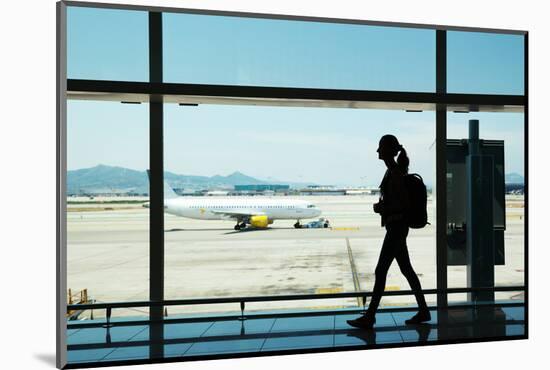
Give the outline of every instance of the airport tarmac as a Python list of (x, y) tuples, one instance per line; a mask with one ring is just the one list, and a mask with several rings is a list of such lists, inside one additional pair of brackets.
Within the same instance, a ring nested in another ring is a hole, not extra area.
[[(376, 196), (360, 195), (354, 196), (309, 196), (291, 197), (311, 201), (324, 212), (321, 216), (330, 220), (331, 229), (294, 229), (294, 220), (277, 220), (267, 229), (233, 230), (234, 222), (197, 220), (165, 215), (165, 299), (172, 299), (347, 292), (373, 289), (374, 271), (385, 231), (380, 225), (380, 217), (372, 211), (372, 204), (378, 200)], [(89, 204), (71, 198), (67, 213), (68, 265), (67, 287), (74, 292), (87, 288), (89, 296), (99, 302), (148, 300), (149, 232), (149, 211), (138, 202), (110, 202), (120, 198), (95, 199)], [(506, 266), (495, 266), (495, 279), (498, 285), (522, 285), (524, 281), (524, 243), (523, 196), (513, 195), (506, 198), (507, 226), (505, 237)], [(409, 230), (408, 245), (412, 263), (425, 289), (436, 288), (435, 208), (430, 198), (428, 204), (430, 225), (420, 230)], [(357, 307), (360, 302), (356, 298), (248, 303), (246, 310)], [(168, 314), (239, 311), (239, 304), (229, 304), (169, 307)], [(388, 274), (385, 290), (409, 290), (409, 285), (394, 261)], [(448, 271), (448, 287), (466, 287), (466, 266), (449, 266)], [(414, 296), (383, 297), (381, 305), (399, 305), (414, 304)], [(112, 316), (134, 316), (146, 313), (146, 309), (115, 309)], [(497, 293), (497, 298), (520, 298), (517, 292)], [(449, 300), (463, 300), (466, 295), (450, 295)], [(96, 318), (105, 315), (102, 310), (93, 314)], [(435, 296), (427, 296), (428, 302), (435, 302)]]

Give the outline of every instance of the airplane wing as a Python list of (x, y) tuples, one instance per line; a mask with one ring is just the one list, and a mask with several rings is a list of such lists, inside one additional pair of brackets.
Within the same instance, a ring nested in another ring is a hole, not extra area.
[(263, 215), (266, 213), (253, 210), (242, 209), (240, 210), (234, 210), (230, 211), (224, 210), (210, 210), (211, 213), (218, 214), (224, 216), (228, 218), (239, 219), (246, 218), (252, 216), (259, 215)]

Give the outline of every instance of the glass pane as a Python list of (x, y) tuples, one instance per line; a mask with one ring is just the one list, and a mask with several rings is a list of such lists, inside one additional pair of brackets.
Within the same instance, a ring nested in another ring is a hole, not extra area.
[(435, 31), (431, 30), (295, 21), (163, 13), (164, 42), (164, 77), (166, 82), (230, 85), (244, 85), (396, 91), (420, 91), (433, 92), (435, 88)]
[[(479, 138), (483, 140), (480, 153), (491, 156), (495, 168), (492, 174), (495, 185), (494, 196), (492, 217), (493, 221), (495, 253), (494, 254), (494, 286), (521, 286), (525, 283), (524, 258), (525, 237), (524, 202), (524, 163), (525, 157), (524, 134), (524, 115), (520, 113), (448, 113), (448, 139), (469, 139), (469, 120), (479, 120)], [(448, 150), (448, 172), (447, 179), (449, 200), (448, 205), (449, 223), (459, 224), (459, 229), (449, 229), (447, 233), (449, 248), (449, 259), (453, 263), (448, 269), (448, 287), (463, 287), (468, 285), (468, 265), (470, 260), (467, 253), (467, 213), (468, 207), (467, 188), (467, 165), (464, 159), (469, 150), (467, 144), (457, 143), (452, 150)], [(496, 299), (523, 299), (522, 292), (502, 292), (495, 295)], [(487, 263), (485, 269), (489, 272), (492, 255), (480, 254), (476, 260)], [(467, 296), (458, 294), (449, 296), (449, 300), (465, 300)], [(484, 210), (476, 203), (471, 206), (475, 214)], [(461, 147), (462, 157), (456, 155), (456, 147)], [(466, 226), (460, 231), (462, 222)], [(476, 232), (483, 233), (481, 228)]]
[(147, 81), (149, 76), (148, 63), (148, 13), (141, 11), (120, 10), (79, 7), (67, 7), (67, 78), (130, 81)]
[(517, 95), (524, 95), (524, 35), (515, 35), (448, 31), (447, 36), (447, 59), (448, 77), (447, 84), (448, 92), (456, 93), (502, 94)]
[[(434, 129), (435, 113), (380, 110), (207, 105), (185, 106), (165, 104), (165, 180), (179, 196), (164, 201), (168, 206), (165, 214), (166, 266), (165, 295), (167, 299), (185, 298), (330, 293), (372, 290), (376, 265), (385, 233), (372, 206), (379, 199), (378, 188), (386, 168), (376, 152), (380, 136), (393, 132), (405, 147), (411, 159), (410, 173), (421, 173), (429, 189), (428, 212), (431, 224), (422, 229), (410, 230), (408, 243), (411, 260), (424, 288), (435, 288), (435, 209), (431, 191), (435, 174)], [(342, 299), (247, 303), (246, 310), (356, 307), (362, 304), (353, 298)], [(409, 290), (408, 283), (395, 262), (389, 270), (386, 285), (388, 290)], [(171, 313), (198, 311), (239, 311), (238, 303), (221, 305), (176, 307), (168, 308)], [(235, 231), (236, 221), (230, 214), (239, 212), (255, 215), (278, 213), (265, 225), (245, 219), (239, 220), (247, 226)], [(308, 216), (284, 215), (289, 204), (299, 206), (301, 201), (322, 213)], [(382, 298), (382, 305), (416, 303), (413, 295)], [(297, 218), (310, 228), (294, 228)], [(321, 217), (328, 221), (326, 229), (323, 222), (317, 222)], [(187, 217), (183, 212), (184, 207), (189, 208)]]
[[(148, 200), (149, 185), (145, 171), (148, 167), (149, 145), (148, 105), (123, 104), (112, 102), (82, 101), (69, 101), (67, 124), (67, 160), (68, 164), (67, 183), (67, 287), (71, 290), (72, 302), (76, 303), (82, 300), (81, 292), (86, 290), (88, 299), (97, 302), (113, 302), (147, 300), (149, 296), (149, 209), (142, 207)], [(143, 316), (147, 309), (113, 309), (112, 316)], [(78, 318), (100, 318), (105, 316), (105, 309), (81, 312)]]

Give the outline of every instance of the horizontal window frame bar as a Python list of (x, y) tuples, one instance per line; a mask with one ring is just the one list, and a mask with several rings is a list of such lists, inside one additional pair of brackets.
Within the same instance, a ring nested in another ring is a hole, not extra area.
[[(76, 310), (119, 308), (153, 307), (164, 306), (192, 305), (228, 303), (282, 301), (307, 300), (348, 298), (365, 297), (372, 297), (373, 291), (363, 291), (361, 292), (329, 293), (321, 294), (309, 294), (287, 295), (263, 296), (235, 297), (207, 298), (195, 299), (182, 299), (158, 301), (141, 301), (119, 302), (101, 303), (79, 304), (67, 305), (67, 311)], [(449, 294), (465, 293), (487, 291), (497, 292), (514, 291), (525, 291), (525, 286), (503, 286), (499, 287), (456, 288), (449, 288), (444, 290), (432, 289), (421, 290), (425, 295), (442, 293)], [(383, 296), (391, 296), (414, 295), (413, 290), (403, 290), (399, 291), (384, 291)]]
[[(332, 101), (385, 102), (454, 105), (470, 105), (474, 107), (473, 112), (476, 106), (510, 106), (525, 107), (526, 95), (477, 94), (385, 91), (332, 89), (280, 87), (245, 86), (172, 83), (159, 83), (124, 81), (77, 79), (67, 79), (67, 95), (70, 100), (72, 94), (84, 93), (99, 94), (127, 94), (148, 95), (151, 101), (161, 101), (163, 96), (168, 95), (244, 98), (299, 100)], [(89, 99), (93, 101), (93, 96)]]
[(430, 24), (366, 20), (342, 18), (319, 17), (282, 14), (244, 12), (206, 9), (180, 8), (126, 4), (99, 3), (91, 2), (69, 1), (62, 1), (66, 6), (92, 8), (120, 10), (130, 10), (154, 12), (192, 14), (201, 15), (259, 19), (297, 21), (323, 23), (343, 24), (373, 26), (385, 27), (418, 29), (454, 31), (499, 34), (506, 34), (525, 35), (529, 31), (523, 30), (459, 26)]

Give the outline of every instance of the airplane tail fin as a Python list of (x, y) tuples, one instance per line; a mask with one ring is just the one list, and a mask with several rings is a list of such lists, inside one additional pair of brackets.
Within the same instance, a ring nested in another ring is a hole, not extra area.
[[(178, 196), (169, 184), (165, 181), (164, 182), (164, 199), (166, 199), (177, 198)], [(150, 171), (151, 170), (147, 169), (147, 175), (150, 180)]]
[(166, 199), (177, 198), (178, 196), (169, 184), (165, 181), (164, 182), (164, 199)]

